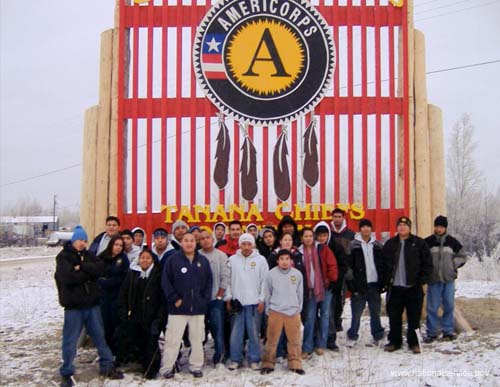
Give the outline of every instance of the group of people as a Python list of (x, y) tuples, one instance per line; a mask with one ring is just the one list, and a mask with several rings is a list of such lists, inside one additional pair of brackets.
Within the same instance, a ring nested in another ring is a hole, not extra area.
[[(361, 219), (357, 233), (347, 227), (344, 210), (337, 208), (333, 211), (331, 224), (320, 222), (313, 228), (305, 227), (300, 230), (291, 216), (285, 216), (276, 227), (247, 225), (244, 232), (242, 222), (218, 223), (210, 230), (178, 220), (172, 225), (171, 236), (163, 226), (154, 230), (150, 249), (144, 242), (145, 232), (140, 228), (120, 231), (120, 220), (112, 215), (106, 219), (106, 230), (97, 236), (87, 250), (87, 234), (81, 226), (76, 226), (71, 240), (58, 255), (55, 277), (61, 305), (65, 308), (62, 346), (63, 364), (60, 369), (63, 386), (72, 386), (77, 343), (84, 326), (97, 348), (101, 374), (114, 379), (124, 378), (116, 366), (130, 362), (140, 362), (145, 378), (155, 378), (159, 371), (168, 380), (179, 372), (178, 361), (182, 346), (189, 347), (189, 369), (195, 378), (203, 376), (204, 348), (209, 332), (214, 342), (213, 366), (235, 370), (243, 366), (245, 356), (248, 367), (266, 374), (273, 372), (277, 358), (287, 358), (289, 370), (301, 375), (305, 373), (301, 363), (314, 355), (323, 356), (326, 350), (339, 351), (336, 341), (337, 333), (343, 330), (342, 317), (345, 298), (350, 295), (351, 324), (347, 332), (347, 347), (354, 347), (359, 337), (361, 316), (368, 303), (372, 344), (378, 346), (385, 334), (380, 318), (381, 294), (385, 292), (389, 327), (385, 351), (392, 352), (402, 348), (402, 314), (406, 311), (408, 328), (406, 336), (410, 351), (421, 353), (415, 330), (419, 328), (424, 295), (423, 285), (427, 283), (427, 332), (425, 342), (430, 343), (443, 333), (443, 339), (455, 340), (453, 323), (454, 285), (458, 268), (466, 262), (460, 242), (447, 234), (447, 218), (439, 215), (434, 221), (434, 233), (425, 240), (411, 233), (411, 220), (401, 216), (397, 222), (397, 234), (384, 244), (375, 239), (371, 220)], [(164, 347), (159, 349), (159, 337), (164, 333)], [(442, 318), (437, 312), (442, 305)]]

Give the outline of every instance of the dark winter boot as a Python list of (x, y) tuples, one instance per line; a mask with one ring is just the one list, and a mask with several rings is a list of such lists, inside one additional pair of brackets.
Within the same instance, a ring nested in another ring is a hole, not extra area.
[(110, 379), (116, 380), (120, 380), (124, 378), (124, 374), (113, 367), (114, 368), (108, 369), (110, 370), (100, 372), (100, 375)]
[(72, 387), (75, 385), (74, 383), (71, 375), (67, 375), (69, 376), (62, 376), (60, 387)]

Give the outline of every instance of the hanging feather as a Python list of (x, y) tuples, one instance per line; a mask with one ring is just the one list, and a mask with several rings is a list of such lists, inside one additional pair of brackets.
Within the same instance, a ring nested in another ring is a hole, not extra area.
[(245, 129), (245, 139), (241, 148), (242, 152), (240, 170), (241, 192), (244, 199), (249, 201), (254, 199), (258, 191), (257, 178), (257, 163), (256, 156), (257, 152), (253, 143)]
[(277, 196), (281, 201), (285, 201), (289, 198), (291, 189), (289, 171), (287, 159), (288, 151), (286, 141), (286, 132), (284, 129), (278, 138), (275, 148), (274, 146), (273, 161), (274, 183), (275, 192)]
[(216, 184), (220, 190), (224, 189), (228, 182), (229, 160), (231, 147), (228, 129), (223, 119), (224, 118), (219, 117), (219, 130), (216, 141), (217, 141), (217, 146), (215, 156), (216, 162), (214, 170), (214, 180)]
[(317, 183), (319, 178), (318, 155), (317, 145), (318, 145), (317, 139), (315, 131), (315, 126), (316, 120), (312, 119), (306, 130), (304, 134), (304, 156), (303, 173), (303, 177), (309, 187), (314, 187)]

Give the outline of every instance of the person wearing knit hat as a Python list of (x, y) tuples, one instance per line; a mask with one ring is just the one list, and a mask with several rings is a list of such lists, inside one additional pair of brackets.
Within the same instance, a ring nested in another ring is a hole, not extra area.
[(247, 361), (252, 370), (258, 370), (261, 358), (259, 336), (261, 316), (264, 311), (264, 282), (269, 269), (266, 259), (255, 248), (255, 239), (251, 234), (245, 233), (238, 237), (239, 249), (229, 259), (229, 265), (231, 269), (231, 276), (230, 285), (226, 290), (226, 308), (231, 313), (231, 300), (239, 302), (242, 306), (241, 311), (232, 315), (230, 341), (230, 359), (229, 370), (235, 370), (241, 366), (243, 359), (244, 339), (246, 331), (248, 339)]
[(359, 230), (360, 230), (364, 227), (369, 227), (371, 230), (373, 227), (372, 222), (368, 219), (364, 218), (366, 219), (361, 219), (359, 223)]
[[(433, 269), (429, 282), (427, 290), (426, 319), (426, 336), (423, 341), (426, 343), (432, 343), (439, 335), (439, 327), (442, 331), (443, 339), (448, 340), (453, 340), (457, 337), (454, 332), (454, 303), (455, 289), (454, 282), (457, 277), (457, 270), (466, 263), (466, 257), (464, 249), (458, 240), (447, 234), (448, 221), (445, 216), (439, 215), (434, 221), (434, 233), (425, 239), (432, 255)], [(442, 316), (439, 316), (438, 311), (441, 306), (443, 311)]]
[(276, 239), (276, 234), (275, 229), (269, 226), (264, 226), (260, 231), (259, 239), (257, 242), (257, 247), (261, 255), (268, 259), (270, 255), (277, 246)]
[(189, 231), (189, 226), (185, 221), (181, 220), (177, 220), (177, 221), (173, 223), (172, 230), (172, 237), (170, 243), (171, 247), (172, 247), (176, 250), (180, 250), (181, 248), (181, 244), (180, 242), (184, 234)]
[(86, 250), (88, 236), (84, 228), (79, 224), (74, 230), (71, 240), (63, 248), (56, 258), (55, 280), (57, 287), (59, 302), (64, 309), (64, 323), (62, 331), (62, 357), (63, 363), (59, 369), (61, 377), (61, 386), (74, 386), (72, 376), (75, 371), (73, 363), (77, 353), (77, 343), (84, 327), (90, 336), (98, 352), (99, 360), (100, 374), (112, 379), (123, 379), (123, 374), (116, 370), (112, 353), (106, 342), (100, 306), (100, 290), (96, 280), (104, 275), (104, 263), (93, 254)]
[(386, 309), (389, 318), (390, 330), (388, 336), (389, 343), (383, 348), (388, 352), (394, 352), (402, 347), (402, 316), (404, 309), (406, 312), (408, 325), (407, 336), (408, 345), (414, 354), (421, 353), (421, 351), (415, 330), (419, 329), (424, 295), (422, 285), (427, 283), (433, 270), (432, 258), (427, 243), (421, 238), (411, 233), (411, 220), (405, 216), (401, 216), (397, 222), (397, 235), (387, 241), (384, 246), (382, 253), (384, 265), (384, 287), (388, 289)]
[(153, 252), (153, 257), (155, 261), (160, 263), (162, 270), (166, 261), (166, 257), (168, 256), (170, 251), (174, 252), (176, 251), (169, 243), (167, 237), (168, 237), (168, 233), (166, 229), (160, 227), (153, 230), (153, 243), (151, 251)]

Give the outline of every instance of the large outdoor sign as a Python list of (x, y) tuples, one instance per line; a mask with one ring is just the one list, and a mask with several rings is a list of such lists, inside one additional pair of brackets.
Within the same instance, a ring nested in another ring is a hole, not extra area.
[(245, 0), (241, 1), (226, 0), (215, 3), (200, 24), (194, 44), (194, 68), (198, 81), (209, 99), (225, 114), (241, 122), (257, 125), (283, 124), (296, 119), (309, 112), (321, 101), (325, 90), (330, 84), (335, 65), (335, 47), (327, 24), (324, 19), (307, 1), (295, 0)]

